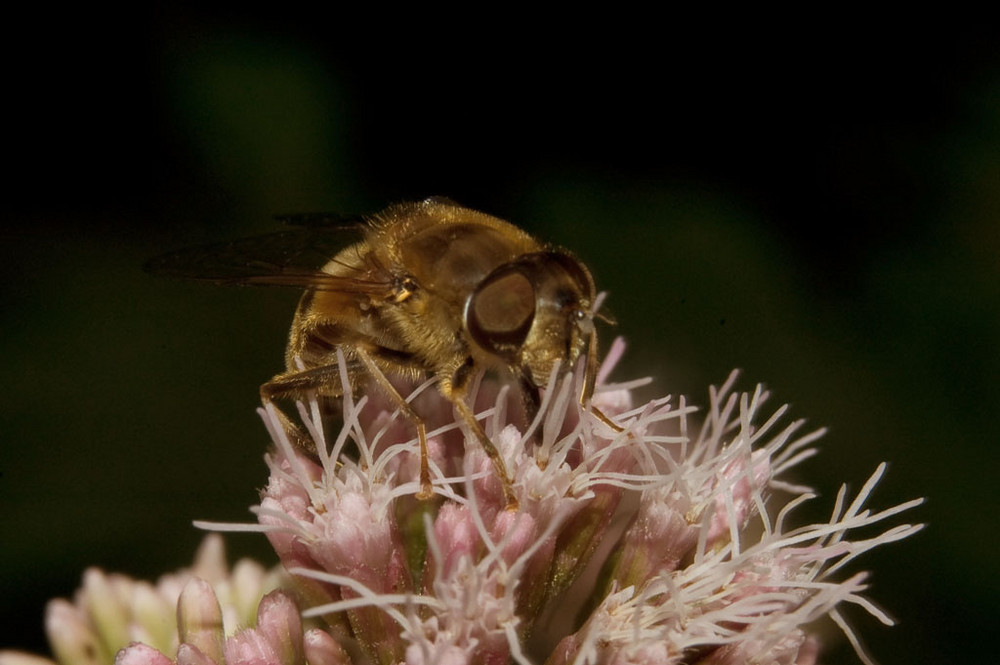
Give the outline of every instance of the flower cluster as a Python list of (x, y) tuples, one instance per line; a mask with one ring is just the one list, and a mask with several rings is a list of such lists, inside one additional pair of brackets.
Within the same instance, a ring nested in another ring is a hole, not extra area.
[[(276, 445), (267, 459), (271, 477), (256, 511), (259, 525), (211, 525), (217, 529), (264, 530), (292, 578), (285, 590), (263, 597), (254, 628), (226, 633), (219, 586), (192, 580), (179, 596), (177, 634), (171, 642), (134, 629), (117, 635), (116, 648), (137, 641), (117, 654), (117, 665), (361, 664), (544, 663), (548, 665), (654, 663), (691, 665), (758, 662), (805, 665), (816, 662), (819, 645), (809, 625), (828, 616), (846, 633), (864, 662), (871, 662), (837, 608), (846, 603), (858, 605), (888, 625), (892, 621), (864, 597), (865, 574), (842, 575), (840, 570), (868, 549), (912, 535), (921, 525), (891, 525), (864, 539), (850, 539), (852, 532), (881, 522), (920, 503), (919, 499), (876, 513), (864, 507), (885, 466), (880, 467), (852, 500), (842, 488), (827, 522), (789, 527), (793, 511), (814, 495), (785, 479), (788, 470), (815, 452), (811, 445), (822, 431), (802, 433), (802, 420), (782, 425), (785, 407), (764, 416), (767, 392), (734, 393), (735, 374), (712, 394), (700, 428), (690, 424), (696, 409), (670, 397), (633, 407), (629, 391), (640, 383), (613, 385), (604, 381), (623, 349), (617, 341), (600, 373), (592, 405), (607, 417), (599, 418), (578, 403), (581, 374), (553, 374), (534, 422), (525, 422), (508, 391), (486, 383), (473, 392), (478, 417), (506, 463), (518, 506), (511, 510), (491, 461), (436, 391), (420, 385), (408, 397), (427, 422), (434, 497), (420, 501), (419, 459), (410, 423), (376, 396), (343, 396), (341, 429), (328, 435), (320, 401), (299, 405), (302, 424), (316, 450), (307, 453), (289, 439), (285, 417), (270, 404), (260, 411)], [(54, 636), (55, 655), (62, 665), (109, 663), (112, 650), (86, 661)], [(97, 605), (79, 601), (74, 611), (100, 615)], [(71, 607), (64, 603), (50, 608), (50, 620)], [(5, 653), (2, 665), (15, 665), (16, 656)], [(265, 588), (249, 585), (258, 598)]]
[[(65, 665), (108, 665), (114, 661), (123, 663), (169, 663), (164, 654), (177, 654), (177, 662), (206, 663), (199, 651), (214, 659), (227, 634), (234, 635), (238, 628), (252, 624), (255, 617), (275, 616), (277, 612), (267, 606), (283, 603), (292, 611), (287, 616), (298, 621), (298, 613), (292, 600), (278, 588), (289, 583), (282, 570), (266, 570), (258, 563), (244, 558), (231, 569), (227, 567), (221, 535), (213, 534), (205, 539), (196, 555), (193, 567), (160, 577), (155, 585), (118, 574), (107, 574), (93, 567), (84, 572), (83, 583), (72, 603), (60, 598), (48, 604), (45, 627), (56, 662)], [(49, 659), (0, 650), (0, 661), (5, 665), (54, 665)], [(227, 650), (251, 638), (252, 631), (244, 631), (230, 640)]]

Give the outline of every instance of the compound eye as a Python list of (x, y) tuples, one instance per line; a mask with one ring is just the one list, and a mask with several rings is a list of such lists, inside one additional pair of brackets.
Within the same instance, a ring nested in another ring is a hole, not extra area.
[(526, 339), (534, 318), (536, 298), (534, 287), (524, 274), (515, 269), (489, 277), (481, 284), (470, 299), (466, 313), (466, 325), (474, 340), (485, 349), (499, 355), (514, 356)]

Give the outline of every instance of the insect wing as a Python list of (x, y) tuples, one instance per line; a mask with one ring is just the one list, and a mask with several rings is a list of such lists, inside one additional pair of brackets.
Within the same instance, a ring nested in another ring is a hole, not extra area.
[(185, 248), (153, 258), (143, 268), (151, 274), (173, 278), (211, 282), (224, 285), (248, 285), (285, 286), (323, 290), (384, 294), (392, 290), (392, 276), (374, 261), (359, 256), (355, 266), (340, 275), (331, 275), (321, 270), (345, 245), (345, 231), (358, 228), (316, 224), (285, 231), (212, 244)]

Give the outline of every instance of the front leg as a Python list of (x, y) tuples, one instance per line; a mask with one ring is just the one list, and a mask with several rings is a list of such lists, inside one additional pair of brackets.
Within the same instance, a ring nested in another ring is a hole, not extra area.
[(617, 434), (625, 430), (613, 421), (598, 408), (593, 406), (591, 402), (594, 391), (599, 364), (597, 354), (597, 338), (595, 332), (591, 336), (588, 342), (585, 363), (583, 386), (579, 398), (579, 404), (585, 410), (589, 408), (592, 414)]
[(495, 471), (502, 484), (503, 495), (506, 502), (506, 510), (513, 511), (518, 510), (518, 501), (514, 494), (512, 481), (508, 474), (504, 461), (499, 451), (491, 441), (476, 418), (474, 412), (465, 402), (465, 397), (469, 381), (472, 375), (472, 364), (471, 359), (455, 371), (450, 380), (440, 382), (440, 391), (453, 405), (461, 417), (477, 439), (492, 463)]
[(528, 376), (526, 372), (522, 371), (519, 375), (518, 381), (522, 406), (524, 410), (526, 426), (530, 427), (539, 413), (541, 406), (541, 401), (540, 390)]

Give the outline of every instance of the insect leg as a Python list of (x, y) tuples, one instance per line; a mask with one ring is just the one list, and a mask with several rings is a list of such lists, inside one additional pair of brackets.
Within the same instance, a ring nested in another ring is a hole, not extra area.
[(464, 401), (465, 390), (469, 374), (460, 370), (454, 376), (451, 381), (443, 381), (440, 386), (442, 394), (452, 403), (469, 428), (474, 434), (494, 466), (495, 471), (501, 480), (503, 493), (507, 510), (514, 511), (518, 510), (518, 502), (513, 491), (512, 481), (508, 475), (502, 456), (486, 434), (470, 407)]
[(525, 412), (525, 422), (530, 426), (534, 421), (537, 416), (541, 406), (541, 398), (539, 389), (528, 377), (523, 371), (518, 377), (519, 391), (522, 405)]
[[(594, 392), (597, 373), (599, 367), (597, 355), (597, 341), (596, 334), (592, 334), (587, 346), (587, 353), (583, 387), (579, 399), (579, 403), (582, 407), (586, 408), (592, 397)], [(591, 404), (590, 409), (594, 416), (618, 434), (625, 430), (615, 423), (599, 409)]]
[[(334, 388), (333, 393), (341, 393), (339, 365), (335, 363), (305, 370), (285, 372), (260, 387), (261, 402), (268, 403), (287, 398), (299, 400), (306, 399), (308, 391)], [(287, 416), (281, 408), (275, 408), (280, 420), (292, 443), (299, 449), (311, 454), (315, 453), (316, 443), (308, 436)]]
[(491, 461), (497, 474), (501, 480), (503, 492), (506, 503), (506, 509), (510, 511), (516, 511), (519, 504), (513, 492), (512, 482), (508, 475), (502, 457), (497, 449), (487, 436), (469, 406), (462, 399), (451, 399), (452, 402), (465, 422), (473, 432)]
[(340, 381), (340, 369), (338, 363), (333, 363), (302, 370), (294, 370), (277, 375), (270, 381), (262, 385), (260, 389), (261, 398), (265, 401), (271, 401), (284, 398), (303, 399), (308, 391), (324, 388), (324, 392), (339, 396), (343, 391)]
[(370, 356), (368, 352), (359, 347), (354, 350), (358, 357), (364, 365), (370, 375), (381, 388), (387, 396), (394, 401), (399, 409), (409, 418), (416, 428), (420, 451), (420, 479), (421, 489), (417, 492), (416, 499), (425, 500), (433, 497), (433, 488), (430, 477), (429, 460), (425, 424), (422, 418), (414, 411), (412, 407), (400, 394)]

